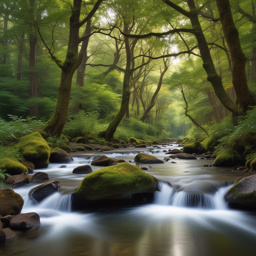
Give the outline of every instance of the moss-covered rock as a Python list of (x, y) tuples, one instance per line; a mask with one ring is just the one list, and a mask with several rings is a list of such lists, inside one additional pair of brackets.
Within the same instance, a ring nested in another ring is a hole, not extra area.
[(239, 154), (235, 152), (231, 149), (224, 149), (218, 154), (215, 160), (213, 165), (215, 166), (222, 167), (232, 167), (242, 162), (241, 156), (237, 155)]
[(152, 164), (155, 163), (164, 163), (163, 161), (155, 157), (155, 156), (142, 153), (138, 153), (140, 154), (136, 155), (134, 160), (135, 162)]
[(81, 197), (87, 200), (99, 200), (111, 198), (115, 198), (126, 197), (131, 198), (132, 194), (144, 192), (146, 190), (155, 190), (156, 185), (153, 176), (146, 173), (136, 166), (126, 163), (122, 163), (109, 167), (103, 168), (99, 170), (87, 175), (80, 184), (75, 193), (76, 196)]
[(133, 143), (140, 144), (140, 141), (137, 139), (133, 137), (129, 138), (129, 143)]
[(65, 143), (63, 143), (59, 145), (59, 148), (67, 152), (68, 153), (70, 153), (72, 150), (70, 146)]
[(61, 138), (65, 143), (66, 144), (68, 145), (70, 141), (69, 141), (68, 137), (63, 134), (60, 136), (60, 140)]
[(44, 168), (48, 166), (49, 164), (50, 153), (50, 149), (47, 143), (44, 139), (40, 134), (39, 132), (35, 132), (23, 137), (22, 137), (16, 147), (19, 149), (23, 157), (28, 161), (32, 162), (35, 166), (35, 168)]
[(93, 160), (91, 164), (95, 166), (108, 166), (118, 163), (125, 162), (125, 160), (120, 159), (110, 158), (104, 155), (101, 156), (95, 160), (94, 161)]
[(238, 205), (242, 207), (249, 207), (256, 208), (256, 175), (252, 175), (241, 179), (236, 181), (236, 182), (227, 192), (224, 198), (225, 198), (226, 202), (227, 202)]
[(11, 215), (15, 215), (20, 213), (22, 209), (24, 202), (23, 198), (18, 194), (16, 193), (11, 189), (0, 189), (0, 215), (2, 216)]
[(17, 161), (7, 158), (5, 158), (0, 160), (0, 169), (5, 170), (7, 171), (5, 172), (11, 175), (16, 175), (24, 173), (28, 173), (28, 171), (27, 167)]
[(89, 145), (85, 144), (79, 144), (82, 146), (87, 150), (89, 151), (93, 151), (93, 147)]
[(84, 137), (78, 137), (74, 139), (73, 142), (78, 143), (87, 143), (88, 141), (88, 139)]
[(86, 151), (86, 149), (82, 146), (76, 146), (75, 149), (77, 151)]
[(197, 141), (197, 142), (192, 143), (190, 144), (186, 144), (183, 149), (183, 152), (186, 153), (192, 154), (194, 153), (199, 154), (197, 153), (202, 153), (206, 152), (206, 151), (201, 143)]

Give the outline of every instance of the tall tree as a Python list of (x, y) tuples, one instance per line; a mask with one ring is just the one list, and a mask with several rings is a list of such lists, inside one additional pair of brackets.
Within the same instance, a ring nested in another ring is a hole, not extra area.
[(84, 36), (80, 37), (79, 33), (82, 26), (90, 20), (98, 9), (103, 1), (104, 0), (98, 0), (95, 4), (92, 9), (86, 17), (80, 20), (81, 16), (82, 0), (73, 0), (73, 4), (71, 6), (71, 15), (69, 21), (69, 35), (66, 56), (64, 61), (59, 60), (53, 53), (44, 40), (41, 33), (39, 27), (38, 30), (41, 38), (49, 52), (52, 58), (61, 70), (61, 79), (60, 84), (57, 104), (54, 112), (52, 116), (46, 124), (44, 129), (49, 135), (56, 136), (60, 136), (66, 121), (67, 114), (72, 81), (73, 75), (83, 60), (84, 52), (78, 53), (79, 43), (87, 39), (89, 36)]

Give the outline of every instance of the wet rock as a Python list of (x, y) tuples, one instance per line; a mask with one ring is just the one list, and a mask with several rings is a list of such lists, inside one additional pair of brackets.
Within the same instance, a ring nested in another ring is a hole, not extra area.
[(101, 150), (102, 149), (104, 151), (108, 151), (112, 150), (112, 148), (108, 146), (102, 146)]
[(86, 149), (82, 146), (76, 146), (75, 149), (77, 151), (86, 151)]
[(167, 162), (171, 159), (169, 157), (165, 157), (164, 160), (165, 161)]
[(193, 154), (181, 153), (177, 153), (179, 154), (175, 154), (175, 158), (181, 159), (185, 159), (190, 160), (197, 159), (196, 156), (192, 155)]
[(237, 205), (243, 208), (243, 207), (247, 208), (256, 208), (256, 175), (252, 175), (247, 177), (242, 177), (229, 189), (224, 197), (226, 202)]
[(68, 166), (64, 165), (62, 165), (58, 168), (66, 168)]
[(50, 162), (53, 163), (68, 163), (73, 160), (71, 156), (65, 151), (59, 148), (54, 148), (51, 152), (50, 158)]
[(80, 146), (83, 146), (86, 150), (91, 151), (93, 151), (93, 147), (89, 145), (85, 144), (80, 144)]
[(182, 151), (178, 149), (171, 149), (173, 150), (169, 150), (166, 154), (175, 154), (182, 153)]
[(84, 165), (82, 166), (76, 167), (73, 171), (73, 173), (78, 174), (87, 174), (92, 172), (92, 169), (90, 165)]
[(5, 228), (6, 228), (10, 226), (10, 220), (11, 220), (13, 216), (11, 215), (7, 215), (3, 217), (0, 216), (0, 221), (2, 224), (4, 229)]
[(112, 147), (115, 148), (120, 148), (120, 145), (118, 144), (113, 144)]
[(168, 152), (166, 151), (168, 150), (163, 150), (164, 153)]
[(143, 170), (147, 170), (146, 171), (150, 169), (152, 167), (148, 166), (143, 165), (145, 166), (142, 165), (138, 165), (139, 168)]
[(19, 214), (13, 217), (10, 222), (10, 227), (13, 228), (26, 229), (36, 227), (40, 225), (40, 218), (38, 214), (34, 212), (30, 212), (32, 213)]
[(0, 189), (0, 215), (2, 216), (19, 214), (21, 211), (24, 203), (23, 199), (20, 195), (16, 193), (11, 189)]
[(28, 161), (23, 161), (22, 163), (26, 168), (27, 166), (28, 172), (29, 173), (33, 173), (35, 167), (33, 163)]
[(4, 234), (5, 232), (6, 240), (12, 238), (16, 236), (16, 233), (9, 228), (4, 228), (3, 230)]
[(242, 171), (246, 170), (247, 168), (245, 166), (241, 166), (237, 168), (237, 170)]
[(39, 202), (43, 200), (45, 198), (53, 193), (54, 193), (59, 190), (60, 186), (60, 182), (56, 180), (52, 181), (50, 181), (38, 186), (34, 188), (29, 191), (29, 195), (30, 199), (35, 200), (33, 201)]
[(31, 182), (42, 182), (50, 179), (49, 178), (49, 177), (47, 173), (42, 172), (38, 172), (34, 174), (31, 179)]
[(144, 163), (150, 163), (148, 164), (157, 163), (164, 163), (163, 161), (159, 159), (154, 156), (142, 153), (138, 153), (140, 154), (136, 155), (134, 160), (135, 162)]
[(30, 179), (31, 177), (27, 174), (23, 173), (23, 174), (16, 175), (9, 177), (5, 180), (5, 184), (12, 184), (14, 185), (24, 183), (22, 184), (29, 183), (30, 183)]
[(210, 164), (205, 164), (204, 167), (212, 167), (212, 165)]
[(125, 162), (125, 160), (120, 159), (110, 158), (104, 155), (101, 156), (92, 162), (91, 164), (97, 166), (110, 166), (114, 164), (112, 163), (119, 162), (117, 163)]
[(219, 183), (210, 181), (196, 180), (197, 181), (193, 181), (187, 184), (182, 186), (182, 187), (178, 189), (178, 191), (193, 192), (198, 192), (210, 194), (215, 194), (218, 190), (220, 186), (220, 184)]
[(171, 163), (176, 164), (177, 162), (172, 161)]
[(0, 243), (5, 241), (6, 239), (6, 235), (3, 230), (2, 224), (0, 221)]

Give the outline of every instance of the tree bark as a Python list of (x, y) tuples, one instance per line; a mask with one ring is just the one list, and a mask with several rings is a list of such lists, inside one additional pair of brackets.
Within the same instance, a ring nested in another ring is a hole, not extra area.
[(221, 78), (217, 73), (210, 52), (207, 42), (203, 33), (203, 32), (198, 16), (198, 12), (197, 12), (194, 0), (187, 0), (188, 5), (190, 9), (189, 18), (191, 22), (192, 26), (196, 31), (195, 35), (203, 62), (203, 66), (207, 74), (207, 80), (211, 83), (216, 94), (219, 99), (225, 107), (229, 110), (234, 113), (237, 113), (237, 109), (236, 105), (231, 99), (226, 92), (223, 86)]
[[(126, 65), (124, 78), (123, 83), (123, 89), (121, 107), (119, 111), (106, 130), (100, 133), (100, 136), (104, 137), (107, 140), (111, 140), (119, 124), (123, 118), (129, 106), (130, 92), (130, 79), (132, 74), (131, 65), (131, 59), (132, 55), (129, 41), (128, 37), (124, 37), (126, 53)], [(128, 24), (124, 23), (124, 32), (127, 33), (128, 31)]]
[(57, 104), (54, 113), (47, 123), (44, 129), (49, 135), (59, 137), (65, 124), (67, 115), (70, 95), (72, 82), (72, 78), (74, 73), (81, 63), (83, 58), (83, 54), (81, 51), (78, 56), (78, 48), (80, 40), (79, 35), (79, 30), (81, 26), (90, 20), (95, 13), (99, 7), (103, 0), (98, 0), (91, 11), (83, 21), (80, 21), (80, 16), (82, 0), (73, 0), (72, 13), (69, 22), (69, 36), (68, 47), (66, 57), (64, 62), (59, 61), (54, 57), (52, 57), (56, 63), (62, 70)]
[(162, 84), (163, 78), (169, 67), (166, 63), (165, 61), (165, 67), (162, 73), (160, 70), (160, 76), (157, 88), (152, 97), (149, 105), (144, 112), (140, 120), (143, 122), (144, 122), (148, 114), (153, 107), (154, 107), (156, 98), (161, 88)]
[(253, 100), (250, 94), (247, 82), (246, 73), (245, 66), (246, 68), (246, 57), (243, 52), (240, 43), (238, 31), (235, 26), (233, 19), (229, 0), (216, 0), (219, 12), (223, 30), (225, 38), (227, 42), (230, 52), (232, 64), (232, 80), (236, 94), (237, 98), (238, 110), (238, 114), (243, 114), (248, 108), (254, 104)]
[[(8, 28), (9, 14), (5, 14), (4, 19), (4, 29), (3, 27), (4, 31), (3, 31), (4, 36), (6, 36), (5, 34)], [(4, 51), (7, 51), (8, 43), (8, 42), (7, 38), (5, 38), (2, 43), (3, 47), (5, 48)], [(2, 64), (6, 64), (7, 62), (7, 54), (8, 53), (4, 52), (2, 60)]]
[[(36, 57), (36, 50), (37, 40), (36, 36), (31, 34), (30, 36), (29, 34), (30, 53), (29, 56), (29, 67), (30, 89), (30, 98), (38, 98), (37, 78), (36, 75), (35, 69)], [(30, 116), (39, 116), (38, 107), (36, 103), (35, 105), (31, 106), (30, 109)]]
[(18, 49), (18, 53), (17, 70), (17, 75), (16, 73), (17, 80), (22, 80), (23, 78), (23, 51), (24, 37), (24, 33), (22, 33), (21, 36), (21, 38), (19, 42)]

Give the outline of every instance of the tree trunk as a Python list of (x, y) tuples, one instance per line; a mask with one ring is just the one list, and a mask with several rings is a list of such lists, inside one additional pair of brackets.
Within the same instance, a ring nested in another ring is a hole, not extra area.
[(240, 43), (238, 31), (235, 26), (233, 19), (229, 0), (216, 0), (219, 12), (223, 30), (225, 38), (227, 42), (230, 52), (232, 64), (232, 79), (237, 98), (238, 108), (238, 114), (243, 114), (248, 108), (248, 106), (252, 106), (254, 104), (249, 92), (246, 75), (246, 69), (245, 71), (246, 63), (246, 57), (243, 52)]
[[(123, 39), (125, 40), (126, 56), (126, 65), (124, 78), (123, 83), (123, 89), (121, 107), (119, 111), (106, 130), (100, 133), (100, 136), (105, 137), (106, 141), (112, 139), (115, 132), (119, 124), (123, 118), (129, 106), (130, 92), (130, 86), (129, 86), (132, 73), (131, 66), (131, 58), (132, 56), (128, 36)], [(124, 32), (127, 33), (128, 31), (128, 26), (125, 22), (124, 27)]]
[(76, 70), (80, 65), (82, 61), (83, 57), (83, 53), (80, 52), (78, 56), (78, 48), (80, 40), (79, 33), (80, 27), (87, 22), (88, 22), (98, 9), (101, 4), (103, 0), (98, 0), (95, 4), (93, 8), (86, 18), (80, 21), (80, 16), (82, 0), (73, 0), (72, 13), (69, 22), (69, 38), (67, 50), (66, 57), (64, 62), (59, 61), (54, 55), (53, 59), (62, 70), (60, 86), (59, 91), (57, 104), (54, 113), (47, 123), (44, 129), (49, 135), (59, 137), (65, 124), (68, 110), (69, 101), (73, 75)]
[(164, 75), (168, 69), (168, 67), (165, 62), (165, 67), (163, 72), (161, 72), (157, 88), (152, 97), (149, 105), (144, 112), (143, 115), (140, 120), (144, 122), (148, 114), (153, 107), (154, 107), (156, 98), (161, 88)]
[[(30, 98), (38, 98), (37, 78), (36, 75), (35, 69), (36, 57), (36, 51), (37, 39), (35, 35), (30, 35), (29, 38), (30, 49), (29, 60), (29, 66), (30, 72), (29, 70), (30, 84)], [(30, 116), (39, 116), (38, 110), (38, 106), (36, 104), (30, 107)]]
[[(252, 54), (251, 69), (251, 82), (255, 83), (256, 81), (256, 47), (254, 46), (252, 50)], [(256, 41), (254, 41), (254, 44), (256, 44)]]
[[(81, 50), (80, 51), (82, 55), (83, 53), (83, 58), (81, 63), (77, 70), (77, 74), (76, 83), (77, 85), (84, 86), (84, 79), (86, 67), (87, 58), (88, 58), (87, 54), (87, 50), (89, 42), (89, 38), (85, 40), (84, 40), (82, 44)], [(87, 23), (85, 32), (84, 32), (83, 36), (86, 36), (90, 34), (91, 32), (91, 21), (90, 19)]]
[[(6, 14), (4, 17), (4, 29), (3, 33), (5, 37), (6, 36), (6, 32), (8, 28), (9, 14)], [(2, 44), (4, 48), (4, 51), (7, 51), (8, 43), (8, 41), (6, 37), (4, 40), (3, 38), (3, 42)], [(6, 64), (7, 62), (7, 54), (8, 53), (4, 52), (2, 60), (2, 64)]]
[(24, 33), (22, 33), (18, 48), (18, 53), (17, 70), (17, 76), (16, 74), (17, 80), (22, 80), (23, 78), (23, 49), (24, 37)]
[(195, 35), (198, 43), (198, 45), (203, 62), (203, 66), (206, 72), (208, 77), (207, 78), (211, 83), (217, 96), (224, 106), (229, 110), (234, 113), (237, 113), (237, 109), (236, 105), (227, 94), (223, 86), (221, 78), (217, 73), (213, 62), (207, 42), (203, 33), (203, 31), (200, 22), (199, 23), (198, 13), (195, 6), (194, 0), (187, 0), (188, 5), (191, 11), (189, 17), (191, 21), (193, 29), (197, 30), (196, 31)]

